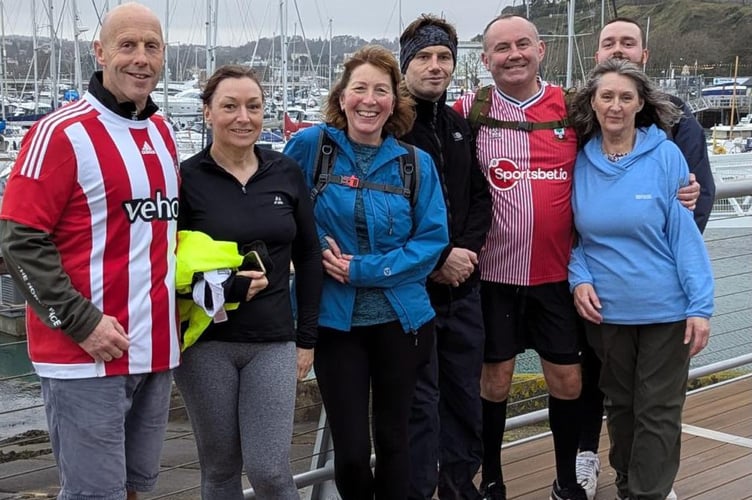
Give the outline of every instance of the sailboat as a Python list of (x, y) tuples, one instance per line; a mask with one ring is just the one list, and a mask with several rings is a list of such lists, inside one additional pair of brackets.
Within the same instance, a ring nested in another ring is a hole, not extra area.
[(311, 109), (307, 110), (299, 108), (290, 108), (284, 115), (284, 135), (286, 139), (289, 139), (292, 134), (302, 129), (307, 128), (323, 122), (320, 109)]
[(39, 87), (40, 78), (38, 74), (37, 57), (38, 52), (37, 35), (36, 0), (32, 0), (30, 4), (31, 10), (33, 49), (34, 54), (32, 59), (33, 75), (32, 79), (34, 87), (31, 100), (24, 100), (18, 99), (6, 103), (10, 112), (6, 114), (6, 120), (22, 127), (28, 127), (59, 106), (62, 98), (64, 104), (78, 99), (83, 93), (83, 80), (81, 72), (81, 56), (79, 48), (79, 36), (88, 29), (80, 25), (80, 20), (76, 0), (72, 0), (70, 4), (70, 12), (73, 23), (74, 49), (73, 72), (74, 70), (73, 88), (66, 88), (61, 97), (61, 86), (59, 82), (58, 50), (57, 35), (55, 28), (57, 24), (54, 14), (53, 0), (49, 0), (46, 10), (48, 15), (50, 30), (50, 41), (49, 78), (50, 82), (49, 91), (42, 91)]
[[(735, 66), (733, 81), (731, 85), (731, 109), (729, 125), (717, 125), (711, 128), (711, 142), (709, 146), (709, 152), (711, 156), (727, 154), (740, 154), (748, 153), (752, 156), (752, 113), (742, 117), (738, 123), (734, 123), (736, 112), (737, 88), (737, 78), (739, 58), (737, 55)], [(750, 165), (752, 165), (752, 158), (750, 158)]]

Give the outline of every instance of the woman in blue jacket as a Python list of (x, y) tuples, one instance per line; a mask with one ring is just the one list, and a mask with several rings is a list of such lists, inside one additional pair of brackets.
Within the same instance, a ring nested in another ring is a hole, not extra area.
[(669, 495), (679, 466), (681, 438), (681, 415), (685, 397), (689, 360), (707, 345), (713, 308), (713, 275), (704, 242), (690, 212), (680, 204), (675, 193), (689, 181), (688, 167), (680, 150), (665, 135), (680, 114), (664, 94), (658, 92), (639, 68), (626, 60), (610, 59), (595, 67), (585, 88), (574, 98), (572, 118), (583, 146), (576, 161), (572, 202), (579, 242), (573, 250), (569, 268), (569, 278), (578, 312), (586, 321), (587, 339), (603, 363), (599, 384), (606, 397), (607, 423), (611, 441), (610, 462), (615, 471), (619, 498), (639, 500), (663, 500)]
[[(411, 100), (399, 87), (401, 77), (398, 63), (389, 51), (379, 46), (365, 46), (348, 59), (343, 76), (329, 94), (326, 109), (326, 124), (297, 132), (284, 151), (301, 165), (310, 188), (315, 186), (323, 133), (333, 145), (331, 176), (315, 198), (314, 212), (322, 249), (325, 274), (319, 319), (319, 335), (314, 366), (333, 436), (335, 455), (335, 480), (342, 499), (405, 499), (408, 491), (408, 422), (418, 367), (427, 361), (434, 339), (433, 312), (424, 284), (448, 241), (446, 213), (441, 187), (430, 155), (420, 150), (415, 150), (416, 180), (409, 187), (401, 175), (409, 149), (394, 138), (409, 131), (415, 118)], [(370, 466), (369, 398), (371, 390), (376, 467), (373, 475)], [(416, 196), (401, 191), (415, 187)]]

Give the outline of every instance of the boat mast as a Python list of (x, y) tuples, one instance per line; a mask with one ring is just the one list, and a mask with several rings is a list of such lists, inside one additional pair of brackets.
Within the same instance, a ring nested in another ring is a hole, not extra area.
[(333, 72), (332, 65), (332, 43), (333, 37), (332, 24), (332, 20), (330, 17), (329, 22), (329, 48), (328, 67), (329, 71), (328, 72), (328, 89), (332, 89), (332, 76)]
[(3, 122), (5, 122), (6, 118), (5, 100), (6, 68), (5, 43), (4, 14), (4, 1), (0, 0), (0, 57), (2, 60), (2, 79), (0, 79), (0, 116)]
[(39, 52), (37, 35), (36, 14), (36, 0), (32, 0), (31, 3), (32, 31), (33, 57), (33, 70), (34, 76), (33, 80), (34, 92), (34, 114), (39, 114), (39, 109), (38, 105), (39, 101), (38, 67), (38, 50)]
[(75, 84), (79, 97), (83, 95), (83, 88), (81, 64), (81, 58), (79, 44), (79, 35), (88, 29), (85, 27), (80, 27), (79, 24), (80, 19), (77, 7), (77, 0), (72, 0), (71, 7), (74, 26), (74, 78)]
[(207, 81), (211, 73), (211, 60), (212, 54), (210, 46), (211, 34), (212, 0), (207, 0), (206, 7), (207, 8), (206, 19), (205, 49), (206, 57), (205, 65), (206, 77)]
[[(650, 24), (650, 16), (648, 16), (646, 27), (645, 36), (645, 49), (649, 49)], [(644, 61), (642, 65), (642, 69), (644, 73), (645, 72), (646, 66), (646, 61)]]
[(575, 41), (574, 30), (575, 8), (575, 0), (569, 0), (567, 36), (568, 40), (567, 49), (566, 82), (565, 84), (566, 88), (572, 88), (573, 61), (573, 49)]
[(736, 98), (736, 89), (738, 72), (739, 56), (737, 55), (735, 59), (735, 63), (733, 83), (732, 90), (731, 107), (730, 114), (730, 122), (729, 139), (733, 138), (733, 130), (735, 118)]
[(217, 17), (217, 5), (218, 0), (207, 0), (206, 42), (206, 78), (208, 79), (215, 70), (215, 50), (217, 35), (216, 31)]
[(287, 64), (287, 17), (286, 13), (287, 7), (285, 0), (280, 0), (280, 10), (281, 52), (282, 74), (283, 113), (283, 124), (288, 110), (288, 100), (287, 89), (288, 91), (287, 72), (288, 69)]
[(49, 0), (49, 8), (48, 12), (50, 27), (50, 49), (49, 70), (52, 83), (51, 94), (51, 109), (54, 110), (58, 108), (58, 78), (56, 56), (56, 38), (54, 17), (53, 10), (53, 0)]
[(403, 31), (403, 27), (402, 6), (402, 0), (398, 0), (398, 14), (399, 20), (398, 18), (399, 26), (399, 33), (401, 34)]
[(218, 28), (218, 6), (219, 0), (214, 0), (213, 12), (212, 23), (212, 64), (211, 69), (213, 73), (216, 68), (216, 53)]
[(166, 5), (164, 27), (165, 61), (165, 65), (163, 71), (163, 104), (162, 108), (165, 119), (168, 117), (168, 104), (169, 64), (169, 25), (170, 13), (169, 0), (166, 0)]

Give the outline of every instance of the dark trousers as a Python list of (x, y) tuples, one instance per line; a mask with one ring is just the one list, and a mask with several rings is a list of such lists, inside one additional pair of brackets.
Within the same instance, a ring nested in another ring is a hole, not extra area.
[(597, 454), (602, 427), (604, 408), (604, 396), (599, 386), (601, 362), (591, 345), (584, 338), (582, 342), (582, 388), (580, 398), (580, 434), (578, 446), (579, 451), (589, 451)]
[(478, 289), (446, 306), (436, 307), (436, 347), (431, 354), (430, 362), (421, 368), (416, 385), (410, 420), (410, 499), (432, 499), (437, 486), (440, 499), (478, 500), (481, 496), (472, 481), (480, 466), (482, 458), (482, 423), (480, 389), (480, 377), (483, 359), (484, 334)]
[(609, 460), (617, 475), (616, 485), (621, 497), (639, 500), (664, 500), (671, 489), (680, 463), (682, 407), (685, 401), (689, 362), (689, 346), (683, 343), (686, 321), (663, 324), (639, 325), (586, 324), (587, 336), (603, 364), (599, 384), (605, 396), (608, 429), (611, 442)]
[[(418, 329), (417, 333), (405, 333), (398, 322), (364, 327), (355, 327), (349, 332), (320, 327), (314, 363), (315, 371), (328, 418), (334, 444), (335, 460), (335, 482), (342, 500), (401, 500), (407, 498), (409, 461), (408, 446), (408, 424), (418, 367), (426, 363), (434, 344), (434, 322), (430, 321)], [(369, 427), (373, 428), (373, 444), (376, 456), (376, 465), (373, 474), (370, 465), (371, 446)], [(369, 393), (372, 400), (372, 420), (369, 425)]]

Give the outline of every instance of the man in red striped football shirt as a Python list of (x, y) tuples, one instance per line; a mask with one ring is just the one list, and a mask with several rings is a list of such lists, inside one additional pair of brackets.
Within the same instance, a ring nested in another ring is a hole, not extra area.
[(156, 481), (171, 389), (171, 371), (180, 361), (174, 287), (178, 184), (177, 153), (172, 131), (149, 96), (161, 75), (165, 49), (160, 22), (151, 10), (133, 2), (113, 8), (103, 20), (100, 40), (94, 42), (95, 55), (103, 70), (94, 74), (83, 99), (43, 117), (26, 135), (8, 182), (0, 215), (0, 248), (10, 271), (28, 302), (27, 327), (30, 357), (41, 382), (53, 451), (57, 461), (62, 487), (58, 499), (134, 499), (137, 492), (151, 490)]
[[(481, 298), (486, 336), (481, 382), (484, 445), (482, 475), (483, 497), (492, 500), (507, 499), (499, 454), (504, 431), (507, 401), (517, 354), (533, 347), (538, 352), (549, 392), (549, 421), (553, 436), (556, 473), (550, 496), (551, 500), (586, 500), (584, 490), (577, 482), (575, 472), (578, 432), (578, 397), (581, 385), (578, 333), (579, 320), (568, 289), (567, 270), (573, 236), (573, 225), (570, 201), (577, 142), (574, 130), (566, 125), (567, 111), (563, 90), (542, 80), (537, 74), (546, 50), (533, 23), (518, 16), (500, 16), (488, 24), (483, 35), (483, 61), (494, 78), (494, 85), (490, 90), (486, 119), (477, 129), (477, 157), (489, 184), (493, 202), (493, 222), (479, 256), (481, 276)], [(471, 110), (475, 96), (470, 95), (458, 103), (464, 115), (473, 120)]]

